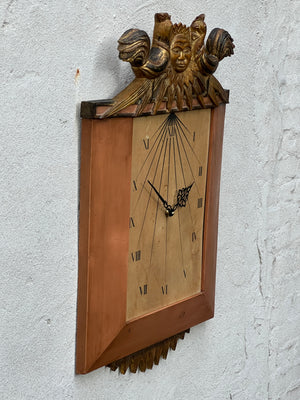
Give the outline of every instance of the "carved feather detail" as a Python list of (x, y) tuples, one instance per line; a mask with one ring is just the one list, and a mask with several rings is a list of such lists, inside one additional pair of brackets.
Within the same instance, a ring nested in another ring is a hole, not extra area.
[(169, 350), (175, 350), (179, 339), (184, 339), (185, 333), (189, 333), (189, 329), (162, 341), (146, 348), (114, 362), (108, 365), (111, 370), (115, 371), (118, 369), (121, 374), (125, 374), (128, 369), (131, 373), (135, 373), (139, 370), (144, 373), (146, 369), (152, 369), (153, 365), (158, 365), (161, 358), (166, 359), (168, 354)]
[(132, 65), (132, 68), (139, 67), (145, 63), (148, 58), (150, 49), (150, 39), (147, 33), (144, 31), (136, 29), (129, 29), (122, 35), (118, 41), (119, 45), (118, 44), (119, 58), (122, 60), (128, 62)]
[(228, 32), (224, 30), (219, 28), (214, 28), (211, 32), (207, 40), (206, 45), (207, 52), (212, 55), (217, 57), (220, 62), (224, 57), (233, 55), (235, 46), (234, 46), (232, 37)]

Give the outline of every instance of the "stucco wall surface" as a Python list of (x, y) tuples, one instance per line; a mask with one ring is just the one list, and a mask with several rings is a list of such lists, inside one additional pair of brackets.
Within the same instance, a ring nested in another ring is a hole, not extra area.
[[(0, 399), (110, 399), (179, 400), (300, 400), (300, 329), (299, 182), (300, 72), (299, 31), (300, 3), (296, 0), (185, 1), (117, 0), (88, 1), (2, 0), (0, 4), (0, 115), (0, 194), (0, 338)], [(77, 283), (78, 194), (80, 134), (79, 105), (82, 100), (111, 98), (132, 80), (130, 66), (118, 60), (117, 39), (127, 28), (138, 27), (152, 34), (154, 12), (170, 12), (173, 22), (190, 23), (197, 14), (205, 13), (208, 32), (215, 27), (226, 28), (236, 41), (235, 55), (221, 63), (217, 75), (224, 87), (231, 90), (231, 101), (227, 108), (222, 171), (215, 318), (196, 327), (160, 365), (145, 373), (120, 375), (104, 368), (84, 376), (74, 375)]]

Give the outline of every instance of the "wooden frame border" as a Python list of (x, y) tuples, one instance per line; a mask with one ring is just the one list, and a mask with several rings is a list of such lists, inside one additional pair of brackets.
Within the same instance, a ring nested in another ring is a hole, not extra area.
[[(84, 374), (165, 339), (213, 317), (214, 311), (219, 197), (223, 137), (225, 110), (225, 103), (212, 110), (210, 133), (203, 237), (202, 292), (190, 298), (133, 320), (126, 322), (126, 287), (129, 230), (128, 226), (130, 199), (132, 118), (88, 119), (82, 121), (80, 196), (79, 262), (76, 359), (76, 373)], [(99, 258), (103, 263), (98, 263)]]

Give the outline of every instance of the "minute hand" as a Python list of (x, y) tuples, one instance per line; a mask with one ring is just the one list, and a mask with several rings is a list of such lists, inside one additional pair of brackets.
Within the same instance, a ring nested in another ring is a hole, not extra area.
[(165, 208), (167, 208), (168, 204), (166, 201), (160, 194), (151, 182), (148, 179), (148, 182), (158, 196), (159, 198), (162, 202)]

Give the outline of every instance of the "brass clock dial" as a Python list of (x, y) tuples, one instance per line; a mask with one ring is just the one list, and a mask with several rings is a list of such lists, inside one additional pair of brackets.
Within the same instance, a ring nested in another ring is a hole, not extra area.
[(135, 118), (133, 124), (130, 221), (127, 295), (127, 320), (138, 317), (197, 294), (201, 291), (202, 245), (208, 149), (211, 110), (207, 109), (147, 117)]

